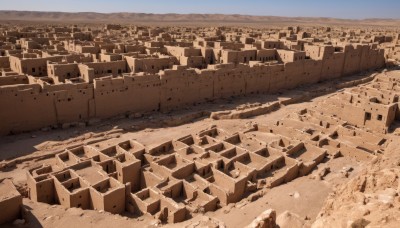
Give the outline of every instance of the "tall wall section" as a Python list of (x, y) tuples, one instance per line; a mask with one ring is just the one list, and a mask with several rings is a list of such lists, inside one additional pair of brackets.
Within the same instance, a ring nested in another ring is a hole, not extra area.
[(179, 68), (162, 71), (158, 74), (126, 76), (119, 78), (108, 78), (95, 79), (93, 84), (84, 83), (80, 84), (42, 85), (36, 84), (0, 86), (0, 135), (33, 130), (58, 124), (86, 121), (92, 118), (107, 118), (122, 114), (151, 112), (156, 111), (167, 111), (216, 99), (250, 94), (267, 93), (272, 93), (285, 89), (291, 89), (297, 86), (350, 75), (363, 71), (384, 67), (385, 63), (383, 50), (374, 49), (367, 45), (359, 45), (355, 46), (346, 46), (343, 52), (328, 51), (322, 54), (323, 58), (308, 59), (282, 64), (255, 63), (251, 61), (250, 66), (241, 64), (237, 65), (230, 64), (210, 65), (208, 69), (185, 69)]

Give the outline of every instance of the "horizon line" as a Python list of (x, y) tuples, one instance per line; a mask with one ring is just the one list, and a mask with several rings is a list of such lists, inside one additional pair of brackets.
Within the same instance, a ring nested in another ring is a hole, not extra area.
[(179, 15), (222, 15), (233, 16), (237, 15), (239, 16), (262, 17), (275, 17), (298, 18), (317, 18), (332, 19), (347, 20), (351, 20), (360, 21), (373, 19), (390, 20), (400, 20), (400, 16), (399, 18), (388, 17), (386, 18), (382, 17), (360, 18), (345, 18), (335, 17), (313, 16), (295, 16), (273, 15), (254, 15), (250, 14), (230, 13), (176, 13), (172, 12), (166, 13), (160, 13), (138, 12), (125, 12), (121, 11), (111, 12), (107, 12), (85, 11), (62, 11), (30, 10), (1, 10), (0, 8), (0, 12), (26, 12), (49, 13), (67, 13), (71, 14), (82, 13), (86, 13), (109, 14), (121, 14), (125, 13), (130, 14), (139, 14), (162, 15), (174, 15), (172, 14)]

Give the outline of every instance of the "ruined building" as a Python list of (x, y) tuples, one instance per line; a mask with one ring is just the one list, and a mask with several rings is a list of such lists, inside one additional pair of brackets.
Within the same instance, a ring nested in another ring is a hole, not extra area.
[(0, 78), (0, 107), (10, 107), (0, 112), (0, 118), (6, 120), (0, 123), (0, 134), (4, 135), (48, 127), (56, 127), (63, 124), (71, 124), (121, 115), (178, 109), (185, 106), (236, 96), (264, 93), (273, 93), (299, 86), (347, 76), (384, 67), (385, 60), (396, 56), (393, 46), (397, 45), (398, 39), (379, 39), (358, 34), (353, 35), (359, 40), (351, 39), (337, 30), (314, 34), (306, 29), (296, 33), (292, 30), (285, 31), (265, 30), (260, 35), (251, 30), (243, 32), (227, 28), (221, 28), (216, 32), (208, 28), (185, 30), (180, 28), (154, 29), (143, 27), (132, 27), (110, 26), (88, 29), (74, 26), (72, 29), (68, 27), (35, 30), (34, 28), (0, 30), (0, 65), (2, 70)]
[(118, 214), (128, 212), (139, 216), (148, 215), (167, 223), (178, 223), (191, 218), (194, 214), (212, 211), (229, 204), (238, 202), (247, 196), (249, 200), (262, 189), (270, 189), (302, 176), (308, 175), (319, 163), (340, 157), (348, 157), (360, 162), (368, 161), (382, 153), (388, 143), (387, 133), (394, 120), (400, 118), (397, 98), (399, 94), (397, 86), (400, 81), (400, 74), (388, 72), (378, 75), (372, 82), (350, 89), (351, 93), (338, 92), (309, 109), (305, 109), (289, 114), (273, 123), (256, 125), (239, 132), (229, 132), (215, 126), (167, 141), (155, 142), (150, 146), (143, 146), (139, 141), (119, 139), (111, 145), (101, 149), (87, 145), (68, 149), (55, 155), (55, 165), (37, 166), (27, 172), (28, 196), (35, 201), (85, 209), (100, 210)]

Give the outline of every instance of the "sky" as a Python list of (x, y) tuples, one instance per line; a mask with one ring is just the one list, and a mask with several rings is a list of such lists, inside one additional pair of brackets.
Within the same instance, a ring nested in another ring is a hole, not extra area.
[(353, 19), (376, 18), (393, 18), (400, 19), (400, 0), (0, 0), (0, 10), (42, 11), (83, 12), (100, 12), (104, 13), (117, 12), (156, 13), (178, 13), (182, 14), (191, 13), (210, 13), (233, 14), (271, 16), (283, 16), (324, 17), (344, 18)]

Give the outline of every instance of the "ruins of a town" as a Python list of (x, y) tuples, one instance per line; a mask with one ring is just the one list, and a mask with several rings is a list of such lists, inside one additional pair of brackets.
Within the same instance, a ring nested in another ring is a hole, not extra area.
[(391, 23), (382, 21), (334, 21), (321, 25), (302, 20), (241, 24), (197, 22), (140, 23), (133, 21), (108, 22), (85, 19), (51, 21), (54, 15), (0, 11), (0, 49), (0, 227), (261, 227), (267, 228), (304, 227), (400, 227), (400, 20)]

